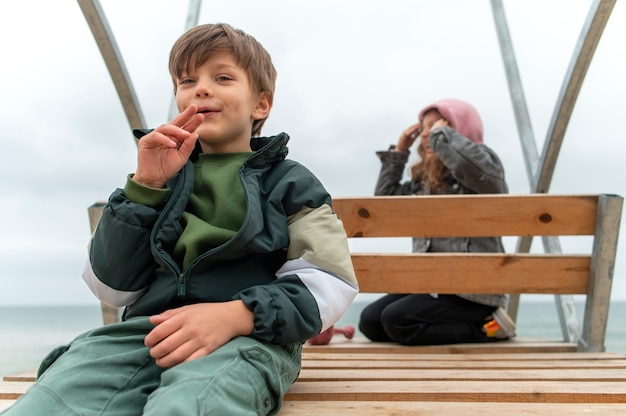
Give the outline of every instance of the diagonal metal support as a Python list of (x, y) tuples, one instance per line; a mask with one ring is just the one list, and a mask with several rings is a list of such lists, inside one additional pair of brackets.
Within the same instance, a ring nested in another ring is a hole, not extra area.
[(564, 136), (579, 93), (588, 69), (602, 34), (617, 0), (594, 0), (584, 24), (567, 71), (564, 80), (551, 120), (540, 161), (540, 167), (532, 184), (533, 192), (547, 193), (551, 183), (553, 173)]
[(115, 87), (123, 107), (126, 116), (131, 129), (140, 128), (145, 128), (146, 124), (130, 78), (128, 74), (122, 57), (110, 28), (104, 12), (98, 0), (77, 0), (99, 48)]
[(520, 75), (518, 68), (505, 14), (501, 0), (492, 0), (491, 2), (494, 19), (505, 70), (514, 111), (515, 118), (524, 157), (529, 183), (532, 183), (538, 164), (539, 157), (535, 138), (527, 106)]
[[(491, 0), (491, 4), (512, 102), (532, 193), (544, 193), (548, 191), (564, 135), (583, 81), (600, 38), (616, 0), (594, 0), (584, 25), (563, 83), (550, 124), (541, 159), (538, 156), (536, 143), (531, 124), (505, 15), (501, 0)], [(575, 343), (580, 337), (581, 330), (577, 319), (573, 297), (565, 295), (557, 295), (555, 301), (564, 339)], [(561, 253), (560, 241), (555, 237), (542, 237), (544, 249), (547, 253)], [(532, 239), (527, 237), (519, 238), (516, 250), (520, 252), (529, 252)], [(509, 302), (509, 312), (515, 320), (518, 312), (519, 295), (513, 295)]]

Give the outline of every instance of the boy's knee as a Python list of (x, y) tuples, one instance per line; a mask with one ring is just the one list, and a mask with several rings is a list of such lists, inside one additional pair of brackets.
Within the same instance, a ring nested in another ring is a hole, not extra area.
[(274, 391), (273, 384), (265, 371), (259, 368), (259, 360), (264, 363), (265, 357), (256, 357), (252, 363), (243, 356), (236, 356), (216, 365), (209, 361), (215, 361), (215, 357), (209, 356), (178, 365), (163, 373), (161, 385), (149, 398), (144, 410), (144, 415), (183, 414), (211, 415), (218, 414), (230, 415), (269, 414), (278, 407), (280, 399), (279, 392)]

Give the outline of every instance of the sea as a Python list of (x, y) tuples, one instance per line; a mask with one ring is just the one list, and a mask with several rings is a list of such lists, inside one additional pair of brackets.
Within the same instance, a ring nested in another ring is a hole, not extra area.
[[(87, 306), (0, 306), (0, 377), (37, 368), (45, 355), (56, 346), (65, 344), (81, 333), (102, 324), (100, 305)], [(554, 297), (550, 296), (548, 299), (527, 301), (521, 298), (518, 314), (517, 327), (517, 335), (521, 337), (536, 337), (548, 340), (563, 340)], [(613, 301), (610, 306), (605, 345), (608, 352), (626, 354), (626, 301)], [(357, 299), (337, 323), (336, 327), (353, 326), (358, 330), (355, 336), (362, 336), (357, 327), (360, 310), (373, 299)], [(579, 321), (582, 322), (584, 302), (575, 302)]]

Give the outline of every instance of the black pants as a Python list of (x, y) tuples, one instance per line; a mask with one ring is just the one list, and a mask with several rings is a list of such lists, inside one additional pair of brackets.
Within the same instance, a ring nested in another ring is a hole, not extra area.
[(370, 340), (378, 342), (395, 342), (405, 345), (430, 345), (483, 342), (493, 341), (495, 338), (487, 338), (482, 331), (482, 326), (497, 308), (469, 301), (454, 295), (440, 295), (436, 298), (428, 294), (390, 294), (384, 296), (365, 307), (360, 315), (359, 330)]

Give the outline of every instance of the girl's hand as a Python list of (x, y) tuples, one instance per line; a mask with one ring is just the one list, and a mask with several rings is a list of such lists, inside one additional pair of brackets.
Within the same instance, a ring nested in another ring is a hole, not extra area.
[(408, 150), (418, 138), (422, 131), (422, 127), (420, 122), (410, 126), (410, 127), (403, 131), (394, 150), (399, 152), (403, 152)]
[(433, 130), (437, 128), (449, 126), (449, 124), (448, 120), (444, 118), (441, 118), (436, 121), (433, 124), (431, 128), (431, 130)]

